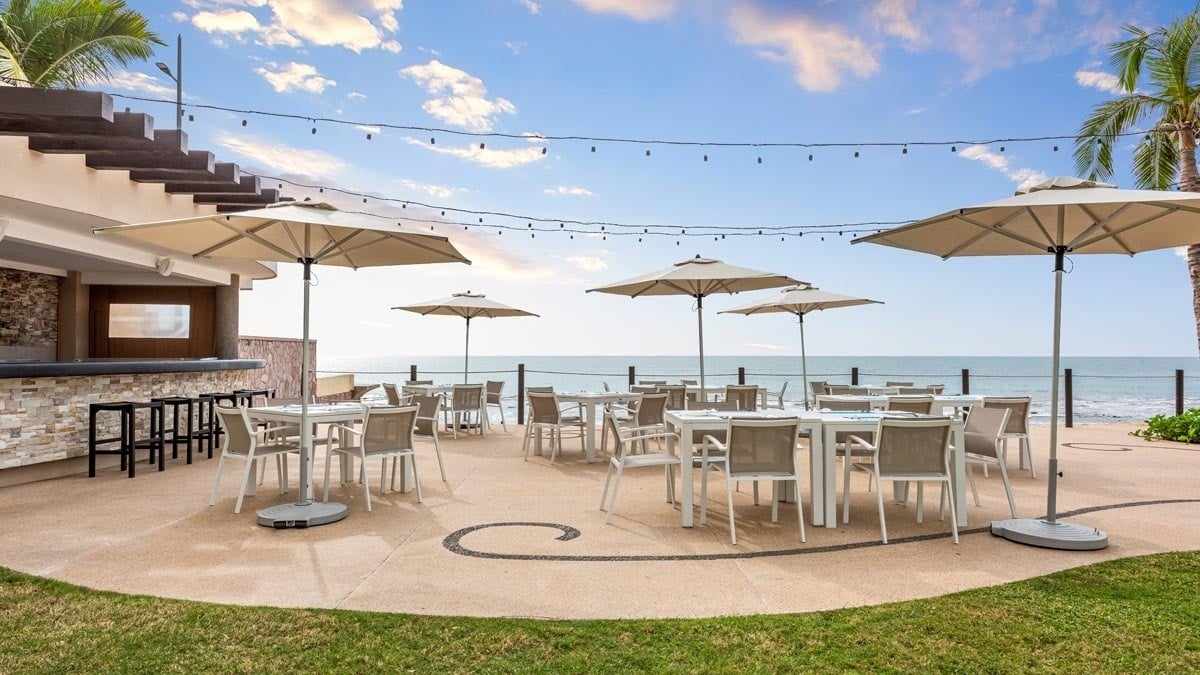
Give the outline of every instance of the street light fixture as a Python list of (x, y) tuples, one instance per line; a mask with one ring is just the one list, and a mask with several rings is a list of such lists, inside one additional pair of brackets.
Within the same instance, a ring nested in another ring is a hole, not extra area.
[(163, 62), (155, 62), (156, 67), (176, 83), (176, 130), (181, 129), (183, 113), (182, 100), (182, 39), (181, 35), (177, 34), (177, 62), (174, 74), (169, 66)]

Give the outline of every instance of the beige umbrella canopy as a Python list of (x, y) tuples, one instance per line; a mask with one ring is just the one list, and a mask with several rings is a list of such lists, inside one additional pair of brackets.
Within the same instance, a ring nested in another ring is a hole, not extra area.
[(668, 268), (612, 284), (587, 290), (587, 292), (599, 292), (636, 297), (652, 295), (685, 295), (695, 298), (697, 303), (700, 367), (700, 385), (703, 391), (705, 384), (703, 334), (703, 297), (717, 293), (735, 293), (794, 285), (803, 283), (784, 275), (765, 272), (730, 265), (718, 260), (701, 258), (698, 254), (694, 259), (682, 261)]
[(1145, 251), (1200, 243), (1200, 193), (1118, 189), (1110, 185), (1073, 178), (1056, 178), (1008, 198), (956, 210), (887, 231), (857, 239), (853, 243), (874, 243), (939, 255), (942, 259), (959, 256), (1050, 254), (1055, 258), (1055, 290), (1051, 393), (1051, 426), (1047, 517), (1043, 519), (1018, 519), (992, 522), (993, 533), (1016, 541), (1046, 547), (1081, 550), (1106, 547), (1107, 535), (1098, 530), (1056, 520), (1058, 394), (1061, 326), (1062, 276), (1067, 253), (1119, 253), (1129, 255)]
[(871, 304), (883, 304), (879, 301), (836, 294), (806, 284), (782, 289), (779, 294), (746, 304), (733, 309), (720, 312), (747, 315), (773, 313), (788, 313), (797, 316), (800, 324), (803, 382), (805, 408), (809, 408), (809, 391), (804, 333), (804, 315), (814, 311)]
[(273, 527), (301, 527), (331, 523), (346, 517), (346, 506), (312, 501), (311, 427), (308, 423), (309, 310), (311, 267), (316, 264), (358, 268), (362, 267), (454, 262), (471, 263), (446, 238), (400, 230), (399, 226), (370, 216), (339, 211), (326, 203), (304, 204), (286, 203), (259, 209), (158, 222), (95, 228), (96, 234), (115, 234), (201, 258), (222, 258), (301, 263), (304, 269), (302, 362), (301, 367), (301, 486), (299, 503), (271, 507), (258, 512), (258, 524)]
[(464, 361), (464, 383), (469, 379), (469, 346), (470, 322), (472, 318), (537, 317), (538, 315), (527, 311), (499, 303), (489, 299), (483, 294), (468, 293), (455, 293), (450, 297), (402, 306), (392, 307), (393, 310), (401, 310), (413, 312), (423, 315), (446, 315), (462, 317), (466, 322), (466, 339)]

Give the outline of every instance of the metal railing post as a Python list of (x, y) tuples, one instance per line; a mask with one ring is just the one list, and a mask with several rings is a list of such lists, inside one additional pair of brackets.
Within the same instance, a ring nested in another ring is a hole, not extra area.
[(745, 367), (738, 367), (738, 385), (746, 385), (746, 378)]
[(1073, 400), (1072, 371), (1071, 367), (1064, 369), (1064, 394), (1065, 404), (1064, 408), (1065, 420), (1065, 427), (1069, 428), (1073, 428)]
[(1178, 368), (1175, 372), (1175, 407), (1176, 415), (1182, 415), (1184, 411), (1184, 370)]
[(418, 378), (418, 372), (417, 365), (413, 364), (414, 365), (410, 365), (410, 374), (409, 381), (416, 381)]
[(851, 372), (851, 385), (855, 386), (859, 385), (859, 367), (852, 367)]
[(628, 386), (632, 388), (636, 383), (636, 373), (635, 366), (632, 365), (628, 367)]
[(518, 425), (524, 425), (525, 409), (524, 405), (525, 393), (525, 364), (518, 364), (517, 377), (517, 421)]
[(969, 369), (965, 368), (961, 370), (961, 392), (964, 396), (970, 393), (970, 380)]

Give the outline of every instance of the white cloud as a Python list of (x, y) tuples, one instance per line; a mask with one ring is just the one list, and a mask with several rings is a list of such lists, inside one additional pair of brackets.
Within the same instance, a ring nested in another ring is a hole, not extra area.
[(840, 86), (845, 75), (849, 73), (860, 78), (866, 78), (878, 70), (879, 64), (871, 49), (862, 40), (851, 36), (840, 26), (833, 24), (823, 24), (800, 14), (768, 14), (751, 4), (742, 4), (734, 7), (729, 16), (729, 23), (738, 44), (769, 48), (767, 52), (758, 54), (772, 60), (784, 59), (793, 66), (795, 81), (809, 91), (831, 91)]
[(593, 192), (585, 188), (576, 186), (559, 186), (555, 188), (548, 188), (543, 191), (547, 194), (565, 196), (594, 196)]
[(355, 129), (356, 128), (366, 133), (373, 134), (380, 134), (381, 128), (377, 126), (369, 125), (355, 125)]
[(917, 107), (906, 110), (906, 114), (911, 115), (918, 115), (924, 113), (927, 109), (924, 107)]
[(647, 21), (665, 18), (675, 12), (679, 4), (679, 0), (574, 0), (576, 4), (589, 11), (600, 13), (610, 13), (621, 14), (639, 21)]
[(313, 65), (294, 62), (290, 62), (282, 66), (274, 63), (268, 63), (263, 67), (256, 68), (255, 72), (262, 76), (272, 87), (277, 93), (285, 93), (290, 91), (299, 90), (314, 94), (322, 94), (326, 88), (337, 85), (334, 80), (321, 76), (317, 69)]
[(779, 350), (783, 348), (778, 345), (766, 343), (747, 343), (747, 346), (754, 348), (770, 350)]
[(887, 35), (899, 38), (908, 49), (915, 49), (925, 45), (929, 42), (929, 38), (917, 24), (910, 15), (915, 10), (916, 0), (879, 0), (872, 9), (871, 13), (877, 30)]
[(171, 13), (171, 18), (177, 22), (186, 22), (189, 20), (189, 16), (184, 12), (176, 11)]
[(519, 54), (524, 50), (525, 43), (521, 42), (509, 41), (503, 41), (502, 44), (507, 48), (514, 54)]
[(1043, 172), (1023, 167), (1013, 168), (1008, 157), (991, 151), (985, 145), (976, 145), (965, 148), (958, 153), (962, 158), (973, 161), (977, 161), (992, 169), (1002, 173), (1012, 180), (1018, 183), (1017, 189), (1021, 190), (1046, 181), (1050, 177)]
[(1106, 72), (1085, 70), (1081, 69), (1075, 73), (1075, 81), (1081, 86), (1096, 89), (1114, 95), (1122, 95), (1127, 93), (1118, 80), (1117, 76)]
[(430, 115), (449, 124), (483, 132), (493, 129), (496, 114), (516, 114), (516, 106), (504, 98), (487, 99), (487, 88), (481, 80), (464, 71), (442, 63), (435, 59), (426, 64), (410, 66), (399, 71), (401, 76), (411, 79), (435, 97), (426, 101), (422, 107)]
[(479, 165), (491, 168), (512, 168), (543, 160), (547, 155), (543, 154), (541, 148), (537, 147), (498, 150), (493, 148), (480, 149), (478, 145), (472, 144), (465, 147), (449, 147), (431, 144), (415, 138), (407, 137), (404, 141), (410, 144), (420, 146), (437, 153), (454, 156)]
[(176, 91), (175, 86), (167, 86), (154, 77), (145, 73), (126, 71), (122, 70), (112, 74), (107, 80), (94, 80), (91, 85), (101, 88), (128, 91), (137, 91), (149, 93), (164, 97), (174, 98)]
[[(230, 34), (240, 36), (247, 32), (255, 34), (259, 42), (267, 46), (284, 46), (297, 47), (307, 44), (322, 46), (340, 46), (358, 53), (366, 49), (381, 49), (395, 53), (401, 52), (401, 44), (387, 36), (397, 32), (399, 25), (397, 14), (402, 8), (402, 0), (218, 0), (219, 4), (254, 7), (268, 7), (272, 13), (269, 19), (259, 17), (246, 10), (223, 7), (198, 11), (191, 19), (193, 25), (206, 32)], [(193, 8), (214, 7), (206, 3), (188, 2)]]
[(588, 272), (597, 272), (605, 270), (609, 267), (608, 261), (601, 257), (584, 255), (577, 255), (565, 258), (565, 260), (571, 263), (575, 266)]
[(252, 136), (234, 135), (224, 132), (219, 132), (214, 139), (217, 144), (249, 160), (267, 168), (299, 175), (313, 177), (330, 177), (347, 167), (345, 160), (321, 151), (300, 149)]
[(433, 197), (442, 198), (448, 198), (460, 193), (469, 191), (465, 188), (453, 187), (434, 184), (423, 183), (407, 179), (400, 179), (400, 183), (405, 187), (411, 190), (423, 192)]
[(1173, 249), (1176, 256), (1184, 260), (1188, 260), (1188, 247), (1177, 247)]
[(541, 8), (539, 4), (533, 0), (519, 0), (520, 4), (526, 8), (531, 14), (537, 15), (541, 13)]
[(346, 94), (346, 98), (352, 100), (364, 100), (368, 97), (366, 95), (356, 91), (351, 91)]

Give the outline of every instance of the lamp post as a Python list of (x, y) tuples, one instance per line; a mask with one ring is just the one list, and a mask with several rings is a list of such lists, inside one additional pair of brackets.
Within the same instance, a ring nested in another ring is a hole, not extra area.
[(181, 34), (177, 34), (177, 62), (174, 74), (168, 65), (160, 61), (155, 64), (158, 68), (161, 71), (176, 83), (176, 130), (181, 129), (182, 125), (183, 110), (182, 105), (182, 39)]

